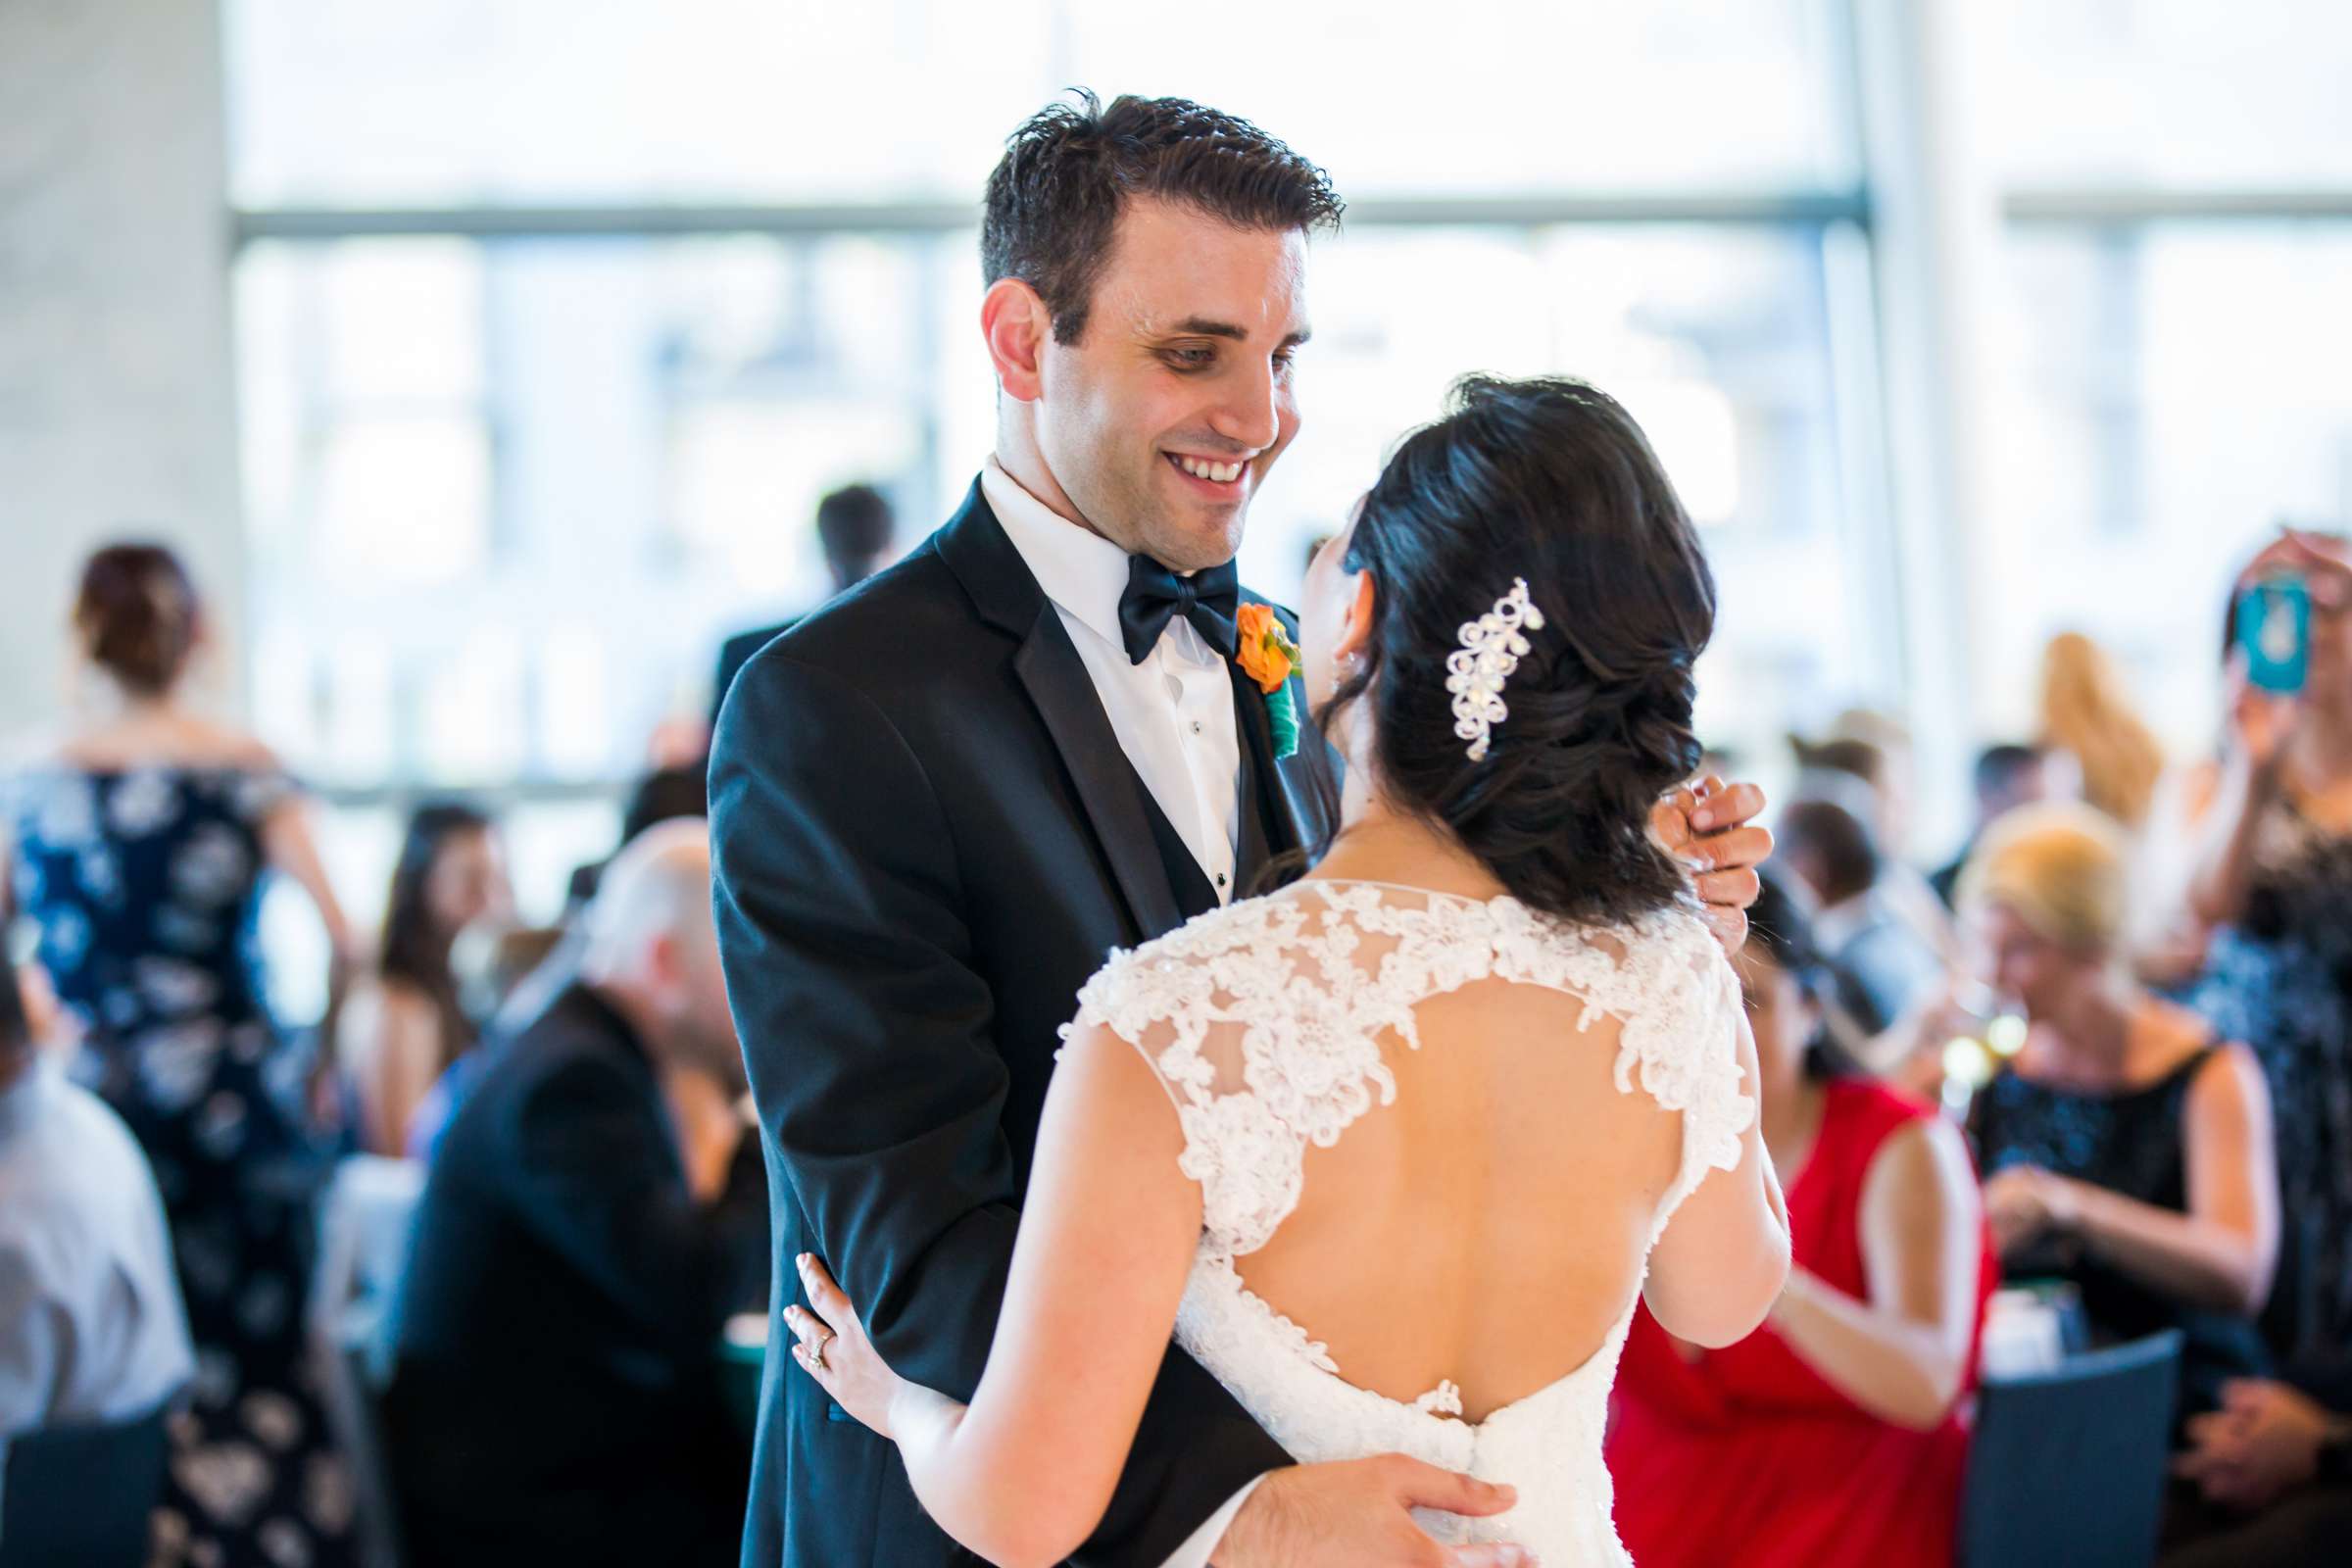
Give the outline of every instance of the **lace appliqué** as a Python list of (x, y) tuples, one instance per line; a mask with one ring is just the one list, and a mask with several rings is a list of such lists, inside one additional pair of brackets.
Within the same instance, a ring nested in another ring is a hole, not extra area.
[[(1736, 1168), (1754, 1103), (1741, 1090), (1733, 1032), (1739, 1002), (1737, 983), (1706, 928), (1685, 910), (1660, 911), (1620, 930), (1585, 931), (1543, 916), (1508, 897), (1486, 902), (1413, 892), (1407, 906), (1379, 884), (1310, 881), (1281, 895), (1239, 902), (1109, 961), (1081, 991), (1074, 1028), (1098, 1024), (1139, 1045), (1170, 1091), (1186, 1141), (1179, 1166), (1203, 1189), (1204, 1232), (1227, 1258), (1261, 1249), (1298, 1202), (1306, 1147), (1331, 1147), (1354, 1120), (1397, 1094), (1379, 1043), (1387, 1033), (1419, 1050), (1414, 1008), (1431, 998), (1488, 978), (1551, 988), (1584, 999), (1580, 1029), (1606, 1013), (1621, 1022), (1613, 1078), (1622, 1092), (1642, 1091), (1685, 1119), (1683, 1170), (1658, 1222), (1713, 1168)], [(1389, 949), (1374, 966), (1358, 961), (1366, 937), (1384, 938)]]

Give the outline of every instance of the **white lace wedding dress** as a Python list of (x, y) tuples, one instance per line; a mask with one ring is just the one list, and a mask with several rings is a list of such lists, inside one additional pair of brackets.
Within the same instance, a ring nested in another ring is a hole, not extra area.
[(1176, 1337), (1296, 1459), (1310, 1463), (1396, 1451), (1517, 1489), (1516, 1506), (1491, 1519), (1423, 1513), (1421, 1523), (1443, 1542), (1511, 1541), (1534, 1548), (1547, 1568), (1630, 1563), (1612, 1526), (1612, 1486), (1601, 1455), (1606, 1403), (1634, 1306), (1617, 1317), (1597, 1351), (1573, 1373), (1468, 1425), (1451, 1381), (1407, 1403), (1352, 1384), (1308, 1328), (1284, 1317), (1246, 1286), (1235, 1262), (1266, 1246), (1299, 1202), (1308, 1147), (1332, 1148), (1364, 1113), (1398, 1093), (1381, 1040), (1420, 1050), (1415, 1010), (1432, 999), (1489, 979), (1549, 989), (1582, 1000), (1580, 1029), (1604, 1012), (1620, 1021), (1613, 1080), (1622, 1093), (1643, 1092), (1683, 1119), (1679, 1169), (1647, 1234), (1653, 1247), (1673, 1211), (1713, 1167), (1735, 1168), (1753, 1106), (1741, 1088), (1737, 1053), (1738, 982), (1696, 914), (1673, 909), (1609, 932), (1571, 930), (1507, 898), (1485, 903), (1380, 884), (1311, 880), (1209, 913), (1136, 952), (1117, 954), (1082, 992), (1076, 1028), (1097, 1023), (1139, 1045), (1174, 1100), (1185, 1139), (1180, 1167), (1203, 1188), (1204, 1231), (1177, 1320)]

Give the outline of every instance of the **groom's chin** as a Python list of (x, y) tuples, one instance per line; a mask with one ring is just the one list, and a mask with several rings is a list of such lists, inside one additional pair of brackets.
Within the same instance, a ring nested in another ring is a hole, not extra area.
[(1247, 494), (1232, 503), (1204, 503), (1192, 498), (1159, 509), (1151, 553), (1165, 564), (1184, 572), (1224, 565), (1238, 555), (1243, 539), (1250, 499)]

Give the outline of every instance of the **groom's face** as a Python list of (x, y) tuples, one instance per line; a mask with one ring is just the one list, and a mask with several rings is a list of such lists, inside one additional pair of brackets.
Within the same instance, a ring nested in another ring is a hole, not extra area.
[(1140, 197), (1123, 210), (1110, 257), (1095, 285), (1084, 330), (1076, 344), (1046, 343), (1040, 357), (1039, 446), (1056, 481), (1091, 527), (1125, 548), (1185, 571), (1222, 564), (1238, 553), (1248, 509), (1259, 484), (1298, 427), (1292, 360), (1308, 335), (1303, 293), (1305, 238), (1298, 230), (1242, 229), (1187, 207)]

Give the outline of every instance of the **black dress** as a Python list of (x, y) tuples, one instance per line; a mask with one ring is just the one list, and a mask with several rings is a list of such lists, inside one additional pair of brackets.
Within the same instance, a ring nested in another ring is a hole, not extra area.
[(352, 1484), (331, 1445), (306, 1354), (305, 1309), (317, 1194), (329, 1152), (314, 1140), (302, 1108), (311, 1060), (306, 1043), (280, 1033), (266, 1010), (255, 926), (265, 867), (259, 825), (292, 789), (283, 775), (239, 769), (164, 766), (112, 771), (44, 767), (10, 780), (1, 814), (14, 832), (16, 897), (38, 930), (37, 956), (85, 1033), (74, 1072), (120, 1113), (148, 1154), (165, 1202), (198, 1364), (190, 1408), (176, 1416), (154, 1562), (195, 1568), (322, 1568), (351, 1559)]
[(2282, 1229), (2279, 1267), (2262, 1326), (2284, 1372), (2298, 1382), (2340, 1398), (2352, 1386), (2352, 835), (2329, 834), (2284, 806), (2259, 826), (2250, 898), (2241, 921), (2215, 934), (2204, 972), (2187, 999), (2227, 1038), (2246, 1041), (2262, 1064), (2273, 1101), (2280, 1183)]
[[(2169, 1210), (2187, 1212), (2183, 1112), (2190, 1086), (2215, 1050), (2208, 1045), (2155, 1084), (2112, 1095), (2057, 1089), (2012, 1071), (1993, 1080), (1977, 1098), (1970, 1117), (1981, 1168), (1987, 1179), (2005, 1167), (2035, 1166)], [(2263, 1373), (2268, 1359), (2252, 1320), (2182, 1302), (2099, 1260), (2071, 1238), (2045, 1238), (2002, 1258), (2008, 1278), (2059, 1278), (2076, 1284), (2096, 1343), (2120, 1343), (2174, 1328), (2184, 1334), (2180, 1414), (2192, 1414), (2217, 1407), (2224, 1381)]]

